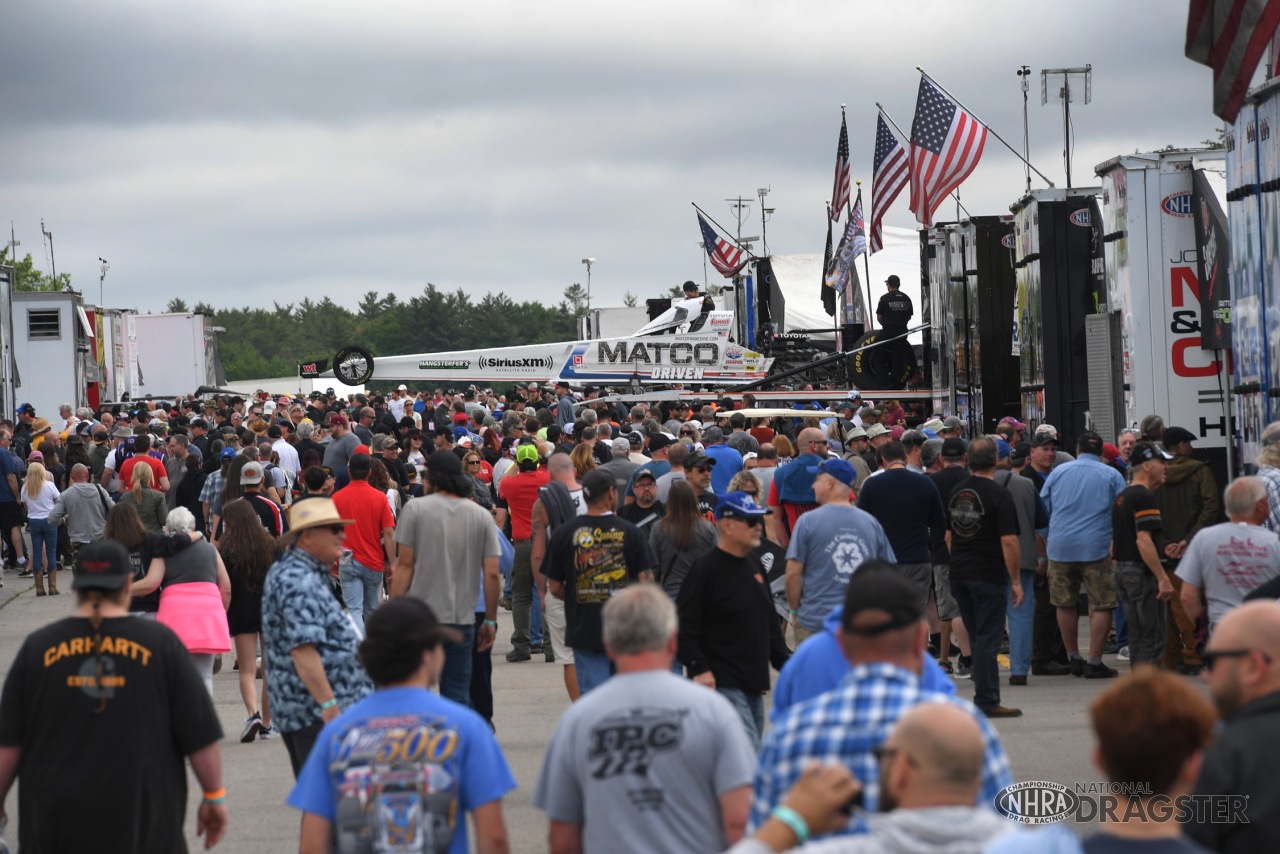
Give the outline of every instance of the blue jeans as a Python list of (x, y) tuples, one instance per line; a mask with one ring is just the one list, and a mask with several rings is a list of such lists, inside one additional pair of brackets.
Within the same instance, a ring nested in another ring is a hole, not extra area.
[(1148, 663), (1160, 666), (1164, 655), (1166, 643), (1166, 603), (1158, 600), (1158, 583), (1154, 576), (1143, 564), (1117, 561), (1114, 566), (1118, 599), (1126, 615), (1127, 625), (1131, 633), (1129, 641), (1131, 666)]
[(1127, 620), (1124, 608), (1120, 607), (1113, 610), (1113, 623), (1115, 631), (1116, 644), (1119, 649), (1129, 645)]
[(29, 527), (32, 543), (32, 571), (37, 574), (55, 568), (57, 559), (57, 528), (49, 523), (47, 518), (29, 518)]
[(352, 558), (341, 561), (339, 568), (339, 582), (345, 606), (363, 635), (365, 622), (379, 604), (384, 572), (371, 570)]
[(491, 722), (493, 717), (492, 662), (492, 649), (480, 651), (475, 647), (480, 629), (483, 625), (486, 617), (485, 611), (476, 612), (474, 625), (476, 638), (473, 638), (472, 651), (472, 672), (469, 693), (472, 708), (487, 721)]
[(1008, 608), (1009, 655), (1012, 675), (1026, 676), (1029, 671), (1032, 657), (1034, 626), (1035, 593), (1034, 588), (1036, 574), (1034, 570), (1022, 569), (1019, 574), (1024, 596), (1022, 605)]
[(953, 567), (950, 583), (964, 623), (970, 635), (972, 663), (972, 679), (975, 688), (974, 703), (979, 709), (986, 711), (1000, 705), (999, 666), (997, 658), (1004, 634), (1009, 587), (1007, 577), (1004, 583), (956, 577)]
[(603, 684), (609, 679), (613, 672), (613, 664), (605, 653), (590, 652), (575, 648), (574, 653), (575, 668), (580, 694), (584, 695), (594, 688)]
[(763, 704), (763, 694), (756, 692), (748, 692), (741, 689), (717, 687), (715, 691), (730, 701), (739, 715), (754, 749), (758, 752), (760, 748), (765, 722), (765, 716)]
[(440, 678), (440, 695), (467, 707), (471, 707), (470, 690), (471, 686), (473, 645), (476, 630), (474, 624), (454, 625), (448, 626), (462, 635), (458, 643), (444, 643), (445, 661)]

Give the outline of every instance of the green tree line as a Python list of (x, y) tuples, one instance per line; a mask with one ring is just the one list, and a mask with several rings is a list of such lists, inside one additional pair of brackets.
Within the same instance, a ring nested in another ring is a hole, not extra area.
[(8, 255), (10, 247), (0, 248), (0, 266), (14, 266), (12, 290), (31, 292), (50, 292), (66, 290), (70, 285), (71, 276), (67, 273), (59, 274), (56, 278), (35, 268), (32, 256), (29, 252), (22, 260), (11, 262)]
[(461, 289), (450, 292), (428, 283), (421, 293), (404, 301), (394, 294), (365, 293), (354, 312), (327, 297), (264, 308), (249, 307), (221, 309), (202, 302), (189, 309), (185, 300), (173, 299), (165, 309), (171, 312), (193, 311), (210, 315), (226, 331), (219, 336), (219, 350), (229, 381), (292, 375), (300, 363), (318, 359), (331, 359), (337, 349), (353, 343), (369, 347), (376, 356), (467, 349), (491, 348), (569, 340), (576, 338), (576, 318), (585, 311), (585, 290), (578, 284), (568, 286), (560, 303), (549, 306), (536, 301), (516, 302), (505, 294), (488, 293), (477, 301)]

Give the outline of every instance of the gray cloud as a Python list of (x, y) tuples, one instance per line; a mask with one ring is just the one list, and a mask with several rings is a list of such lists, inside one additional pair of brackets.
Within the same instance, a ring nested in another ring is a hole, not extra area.
[[(632, 8), (564, 2), (417, 4), (274, 3), (160, 7), (148, 3), (27, 3), (8, 11), (0, 58), (1, 210), (40, 263), (40, 217), (55, 234), (59, 268), (93, 294), (99, 255), (109, 257), (108, 302), (154, 311), (175, 295), (222, 305), (266, 304), (327, 296), (351, 306), (366, 289), (410, 295), (427, 283), (554, 301), (566, 284), (585, 278), (580, 258), (594, 255), (593, 288), (598, 304), (619, 303), (625, 290), (645, 295), (702, 273), (692, 200), (730, 227), (725, 199), (770, 185), (769, 249), (779, 253), (820, 251), (841, 102), (847, 102), (854, 173), (869, 191), (876, 100), (909, 131), (920, 64), (1019, 148), (1023, 105), (1014, 69), (1094, 64), (1094, 103), (1075, 111), (1075, 183), (1089, 183), (1094, 164), (1122, 152), (1196, 143), (1214, 134), (1208, 70), (1181, 57), (1185, 8), (1163, 2), (1045, 4), (920, 2), (882, 7), (832, 2), (653, 4)], [(960, 194), (973, 214), (1004, 213), (1025, 187), (1020, 163), (993, 140)], [(1030, 106), (1032, 161), (1061, 185), (1061, 112), (1040, 106), (1037, 77)], [(904, 193), (886, 222), (911, 227)], [(758, 204), (742, 233), (759, 234)]]

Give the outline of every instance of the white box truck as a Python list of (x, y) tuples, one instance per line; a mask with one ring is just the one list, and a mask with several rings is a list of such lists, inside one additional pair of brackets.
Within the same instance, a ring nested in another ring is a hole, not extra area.
[(216, 336), (218, 330), (207, 315), (186, 313), (163, 313), (159, 314), (129, 314), (126, 318), (126, 339), (132, 343), (136, 353), (137, 382), (133, 397), (172, 397), (193, 393), (199, 386), (220, 386), (226, 379), (218, 354)]
[(1108, 311), (1119, 312), (1120, 341), (1111, 351), (1122, 355), (1124, 424), (1135, 426), (1148, 414), (1161, 415), (1166, 426), (1177, 425), (1198, 436), (1193, 456), (1208, 462), (1223, 485), (1227, 476), (1229, 350), (1202, 349), (1199, 262), (1192, 201), (1194, 175), (1199, 169), (1225, 194), (1225, 152), (1219, 150), (1171, 149), (1158, 152), (1118, 156), (1095, 167), (1102, 184), (1102, 211)]

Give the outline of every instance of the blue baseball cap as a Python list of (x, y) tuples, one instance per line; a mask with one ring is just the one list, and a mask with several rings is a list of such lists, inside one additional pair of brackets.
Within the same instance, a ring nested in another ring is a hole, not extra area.
[(715, 513), (716, 519), (729, 518), (756, 518), (769, 515), (771, 511), (766, 507), (757, 504), (753, 497), (742, 491), (733, 491), (720, 498)]
[(237, 453), (235, 449), (230, 447), (224, 447), (220, 453), (220, 460), (227, 460), (234, 459)]
[(1010, 457), (1011, 449), (1007, 441), (1002, 438), (996, 438), (995, 441), (998, 453), (998, 459), (1004, 459)]
[(460, 426), (454, 428), (454, 438), (460, 438), (468, 435), (469, 432), (466, 427)]
[(938, 438), (936, 431), (930, 428), (923, 428), (920, 432), (924, 434), (928, 439), (933, 440)]
[(856, 472), (851, 464), (845, 460), (836, 458), (831, 458), (816, 466), (807, 467), (808, 472), (812, 474), (827, 474), (847, 485), (852, 486), (856, 480)]

